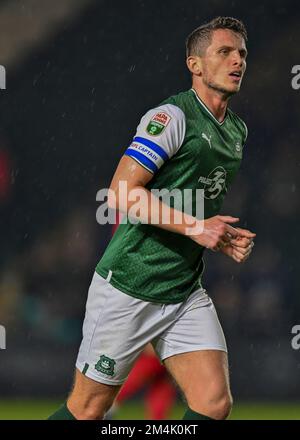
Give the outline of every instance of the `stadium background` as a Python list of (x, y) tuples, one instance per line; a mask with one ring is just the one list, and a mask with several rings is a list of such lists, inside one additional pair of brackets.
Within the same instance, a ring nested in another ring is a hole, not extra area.
[[(241, 225), (257, 232), (255, 252), (246, 265), (239, 266), (224, 257), (207, 252), (204, 282), (217, 307), (227, 338), (230, 354), (231, 384), (236, 403), (233, 418), (300, 418), (300, 351), (291, 349), (292, 327), (300, 322), (298, 250), (299, 242), (299, 112), (300, 92), (291, 87), (291, 68), (300, 62), (300, 5), (295, 1), (193, 1), (159, 1), (27, 0), (0, 1), (0, 64), (6, 67), (7, 89), (1, 91), (0, 114), (0, 220), (1, 231), (0, 274), (0, 322), (7, 331), (7, 350), (0, 350), (0, 418), (45, 418), (64, 398), (72, 382), (73, 368), (80, 339), (87, 290), (94, 268), (110, 237), (110, 227), (96, 224), (96, 191), (108, 186), (118, 160), (131, 139), (141, 115), (166, 97), (190, 87), (190, 78), (185, 66), (184, 41), (189, 32), (203, 22), (217, 15), (228, 15), (243, 19), (248, 29), (248, 69), (240, 94), (232, 100), (231, 107), (248, 123), (249, 135), (241, 170), (221, 212), (241, 217)], [(143, 416), (133, 400), (121, 417), (135, 419)], [(180, 419), (181, 406), (175, 409)]]

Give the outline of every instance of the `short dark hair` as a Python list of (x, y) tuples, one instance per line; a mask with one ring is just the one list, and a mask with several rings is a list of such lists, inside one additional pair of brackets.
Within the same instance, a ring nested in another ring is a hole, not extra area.
[(223, 17), (219, 16), (195, 29), (186, 39), (186, 57), (193, 55), (203, 56), (204, 53), (211, 41), (213, 31), (220, 29), (228, 29), (239, 34), (247, 41), (247, 32), (243, 22), (235, 18), (229, 17)]

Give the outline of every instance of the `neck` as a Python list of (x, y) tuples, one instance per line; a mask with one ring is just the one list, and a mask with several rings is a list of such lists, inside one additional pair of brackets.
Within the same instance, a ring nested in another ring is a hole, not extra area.
[(198, 96), (204, 103), (219, 122), (223, 121), (225, 117), (228, 104), (229, 97), (215, 90), (209, 88), (201, 84), (201, 85), (196, 84), (193, 82), (192, 88), (195, 90)]

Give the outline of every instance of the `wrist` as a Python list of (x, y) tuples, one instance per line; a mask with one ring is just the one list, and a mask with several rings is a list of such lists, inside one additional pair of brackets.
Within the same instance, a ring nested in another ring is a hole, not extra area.
[(189, 237), (193, 240), (198, 242), (199, 244), (199, 239), (204, 232), (204, 220), (200, 220), (194, 217), (193, 218), (193, 222), (190, 223), (185, 226), (184, 235)]

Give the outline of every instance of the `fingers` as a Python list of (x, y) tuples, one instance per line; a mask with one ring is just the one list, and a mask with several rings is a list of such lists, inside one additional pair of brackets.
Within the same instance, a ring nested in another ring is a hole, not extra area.
[(253, 242), (252, 239), (251, 239), (244, 237), (238, 237), (237, 239), (233, 239), (229, 242), (234, 246), (241, 247), (243, 248), (247, 248)]
[[(234, 229), (238, 231), (240, 236), (245, 237), (251, 239), (252, 237), (252, 239), (256, 237), (256, 233), (254, 233), (249, 230), (242, 228), (238, 227), (234, 228)], [(225, 223), (229, 223), (230, 224), (235, 223), (239, 221), (239, 218), (230, 216), (225, 216), (219, 215), (218, 218)]]
[(241, 228), (237, 227), (236, 228), (239, 232), (242, 237), (253, 238), (257, 237), (256, 236), (256, 233), (254, 233), (246, 229)]
[(243, 263), (247, 260), (249, 256), (241, 258), (242, 257), (236, 256), (234, 253), (232, 256), (232, 259), (238, 263)]
[(240, 263), (245, 262), (249, 257), (252, 251), (254, 244), (252, 241), (251, 243), (247, 248), (243, 248), (234, 246), (232, 246), (233, 251), (232, 254), (232, 258), (236, 261)]
[(223, 216), (219, 215), (218, 218), (222, 221), (226, 223), (235, 223), (239, 221), (239, 218), (234, 217), (230, 216)]
[(225, 223), (225, 236), (230, 239), (239, 237), (240, 234), (239, 233), (236, 228), (234, 228), (231, 226)]
[(249, 257), (251, 253), (254, 244), (252, 241), (249, 246), (247, 248), (237, 247), (239, 246), (234, 246), (230, 243), (220, 249), (217, 250), (219, 250), (226, 255), (231, 258), (238, 263), (244, 263)]
[(235, 249), (236, 249), (241, 252), (245, 253), (249, 250), (251, 251), (254, 245), (254, 242), (252, 241), (248, 242), (246, 246), (245, 247), (244, 243), (240, 245), (241, 244), (238, 244), (232, 243), (237, 240), (231, 240), (230, 245)]
[(236, 262), (241, 263), (245, 262), (246, 260), (249, 256), (250, 255), (242, 255), (241, 253), (237, 252), (234, 250), (232, 254), (232, 257)]
[(247, 248), (241, 248), (233, 247), (233, 250), (236, 255), (240, 257), (243, 257), (248, 254), (251, 249)]
[(226, 245), (230, 244), (232, 239), (232, 235), (230, 233), (226, 232), (222, 235), (221, 241), (222, 240)]
[[(206, 247), (214, 251), (220, 251), (226, 246), (231, 246), (232, 248), (237, 250), (236, 258), (245, 258), (251, 251), (250, 246), (256, 234), (246, 229), (233, 227), (232, 224), (238, 222), (240, 218), (224, 215), (218, 215), (207, 220), (207, 229), (206, 233), (207, 237), (207, 243)], [(223, 251), (228, 255), (228, 252)]]

